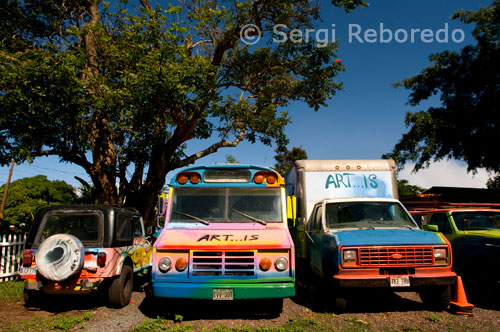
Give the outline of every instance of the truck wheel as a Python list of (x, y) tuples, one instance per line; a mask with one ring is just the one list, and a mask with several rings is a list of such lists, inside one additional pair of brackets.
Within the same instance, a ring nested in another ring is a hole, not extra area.
[(282, 313), (283, 307), (283, 298), (274, 298), (272, 299), (268, 299), (264, 300), (263, 307), (265, 313), (269, 315), (274, 317), (278, 317)]
[(347, 308), (347, 300), (345, 296), (337, 296), (333, 299), (335, 299), (335, 308), (340, 311), (345, 311)]
[(451, 300), (451, 290), (449, 285), (445, 286), (435, 287), (430, 287), (422, 289), (418, 292), (423, 304), (436, 311), (442, 311), (448, 308), (449, 304)]
[(130, 301), (133, 288), (133, 273), (132, 268), (128, 265), (123, 265), (122, 270), (120, 276), (116, 277), (112, 281), (108, 291), (108, 299), (110, 306), (117, 308), (121, 308), (126, 306)]

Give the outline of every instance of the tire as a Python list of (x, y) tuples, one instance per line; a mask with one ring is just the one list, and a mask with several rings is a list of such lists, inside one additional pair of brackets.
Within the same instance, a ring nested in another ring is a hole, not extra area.
[(78, 238), (68, 234), (56, 234), (49, 237), (42, 242), (37, 251), (35, 258), (37, 265), (37, 269), (40, 274), (47, 279), (54, 281), (63, 281), (79, 273), (84, 263), (85, 252), (82, 244)]
[(342, 312), (346, 310), (347, 308), (347, 300), (345, 296), (337, 296), (333, 299), (335, 299), (335, 309)]
[(431, 309), (437, 311), (442, 311), (448, 308), (449, 304), (451, 300), (451, 290), (449, 285), (445, 286), (424, 288), (418, 292), (421, 299), (423, 303)]
[(24, 305), (26, 307), (36, 307), (39, 303), (40, 291), (28, 290), (24, 289), (23, 293)]
[(111, 307), (118, 308), (122, 308), (129, 304), (131, 298), (133, 287), (133, 274), (132, 267), (128, 265), (123, 265), (122, 270), (120, 276), (113, 279), (109, 287), (108, 292), (108, 300)]
[(273, 299), (268, 299), (264, 300), (263, 307), (263, 312), (268, 315), (272, 317), (279, 317), (283, 310), (283, 298), (271, 298)]

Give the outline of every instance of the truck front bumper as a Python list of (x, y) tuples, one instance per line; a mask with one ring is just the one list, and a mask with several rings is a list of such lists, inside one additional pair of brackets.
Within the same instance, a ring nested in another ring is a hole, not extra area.
[(233, 300), (248, 299), (283, 298), (295, 296), (295, 287), (293, 282), (269, 283), (257, 283), (253, 284), (235, 283), (226, 283), (222, 284), (210, 283), (177, 283), (153, 282), (152, 288), (154, 296), (159, 297), (174, 298), (197, 299), (214, 299), (214, 291), (232, 289)]
[(415, 274), (405, 275), (407, 274), (401, 274), (401, 276), (408, 276), (411, 284), (407, 287), (391, 287), (391, 276), (399, 276), (397, 275), (380, 275), (378, 269), (357, 269), (349, 270), (347, 269), (339, 271), (339, 273), (333, 276), (334, 283), (340, 287), (347, 288), (351, 287), (364, 288), (392, 288), (400, 290), (411, 289), (423, 287), (444, 286), (454, 284), (457, 276), (455, 272), (449, 271), (436, 271), (432, 268), (427, 269), (416, 269)]

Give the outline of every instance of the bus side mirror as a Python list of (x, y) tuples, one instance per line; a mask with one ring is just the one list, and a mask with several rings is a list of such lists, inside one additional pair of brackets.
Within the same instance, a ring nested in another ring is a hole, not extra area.
[(287, 196), (287, 213), (288, 227), (292, 228), (295, 227), (296, 213), (296, 197), (293, 195), (289, 196)]
[(439, 230), (438, 225), (425, 225), (424, 228), (424, 230), (429, 231), (435, 232), (439, 232)]
[(158, 196), (157, 211), (157, 226), (158, 228), (162, 228), (160, 224), (160, 220), (165, 216), (166, 212), (166, 203), (167, 205), (166, 195), (167, 194), (163, 193)]

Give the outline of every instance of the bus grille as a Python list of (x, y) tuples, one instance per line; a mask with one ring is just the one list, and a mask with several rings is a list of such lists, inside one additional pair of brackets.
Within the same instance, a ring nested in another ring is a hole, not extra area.
[(419, 266), (432, 265), (434, 261), (433, 256), (433, 247), (364, 247), (359, 248), (360, 258), (360, 266)]
[(255, 255), (253, 251), (193, 251), (191, 255), (192, 259), (191, 263), (193, 276), (224, 276), (229, 277), (240, 276), (250, 277), (255, 275)]

